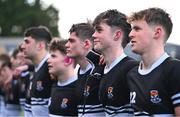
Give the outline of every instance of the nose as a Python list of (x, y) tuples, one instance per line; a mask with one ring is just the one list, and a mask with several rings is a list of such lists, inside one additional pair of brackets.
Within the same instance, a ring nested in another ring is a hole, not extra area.
[(130, 39), (134, 38), (134, 33), (132, 29), (129, 34)]
[(25, 45), (24, 41), (21, 45), (21, 49), (24, 50), (25, 46)]
[(67, 41), (67, 43), (65, 45), (66, 48), (70, 47), (69, 46), (69, 41)]
[(92, 36), (94, 40), (97, 36), (96, 31), (95, 31)]
[(47, 61), (48, 63), (49, 64), (50, 64), (51, 58), (50, 56)]

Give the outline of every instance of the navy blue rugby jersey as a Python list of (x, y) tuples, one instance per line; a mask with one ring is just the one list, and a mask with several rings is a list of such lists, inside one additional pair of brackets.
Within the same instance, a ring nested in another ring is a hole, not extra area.
[(40, 68), (40, 69), (33, 74), (32, 82), (31, 93), (31, 104), (34, 105), (46, 105), (48, 104), (48, 100), (50, 96), (51, 92), (51, 88), (53, 83), (55, 82), (52, 80), (51, 79), (48, 68), (48, 64), (46, 60), (43, 65)]
[(53, 85), (52, 89), (51, 96), (49, 103), (49, 113), (50, 115), (65, 116), (76, 116), (78, 115), (77, 106), (77, 101), (75, 89), (76, 85), (77, 82), (75, 81), (67, 85), (63, 86), (58, 86), (57, 83)]
[(88, 53), (87, 57), (92, 66), (92, 69), (91, 69), (84, 74), (83, 75), (78, 72), (78, 80), (77, 84), (78, 86), (77, 90), (79, 90), (79, 98), (80, 100), (78, 104), (78, 116), (104, 116), (104, 113), (102, 105), (99, 100), (98, 89), (99, 91), (99, 86), (101, 78), (102, 73), (104, 68), (104, 66), (100, 66), (98, 65), (99, 61), (99, 55), (91, 51), (92, 52)]
[(106, 73), (103, 74), (100, 85), (99, 92), (100, 101), (101, 101), (105, 110), (106, 116), (129, 116), (133, 114), (133, 110), (130, 104), (130, 98), (129, 100), (130, 91), (127, 82), (127, 78), (126, 76), (129, 71), (134, 67), (138, 65), (138, 62), (129, 57), (125, 56), (115, 65), (115, 66)]
[(175, 107), (180, 106), (180, 62), (179, 60), (175, 60), (170, 57), (168, 57), (158, 66), (149, 73), (144, 75), (143, 75), (138, 72), (138, 66), (134, 68), (129, 72), (128, 77), (128, 82), (130, 87), (131, 95), (131, 102), (135, 110), (135, 115), (140, 116), (155, 116), (159, 117), (164, 116), (169, 117), (173, 117)]

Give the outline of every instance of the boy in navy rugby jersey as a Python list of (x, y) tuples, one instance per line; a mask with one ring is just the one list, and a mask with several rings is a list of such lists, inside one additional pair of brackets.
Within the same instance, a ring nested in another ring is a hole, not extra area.
[(44, 26), (41, 26), (37, 27), (33, 27), (29, 28), (25, 31), (24, 36), (25, 36), (24, 41), (21, 46), (22, 49), (25, 55), (25, 57), (29, 58), (33, 63), (35, 67), (35, 68), (33, 75), (32, 82), (30, 85), (31, 97), (31, 107), (33, 116), (47, 116), (49, 115), (48, 110), (48, 102), (51, 92), (51, 87), (54, 82), (50, 79), (50, 75), (48, 71), (48, 65), (47, 60), (49, 57), (50, 56), (48, 50), (48, 44), (51, 40), (52, 39), (50, 31), (45, 27)]
[(75, 63), (72, 58), (67, 57), (66, 54), (66, 50), (65, 43), (68, 41), (62, 40), (61, 41), (56, 39), (57, 40), (53, 40), (50, 44), (50, 50), (51, 56), (48, 60), (49, 72), (54, 78), (58, 78), (55, 80), (59, 81), (57, 83), (53, 85), (52, 90), (51, 96), (49, 104), (49, 112), (50, 116), (76, 116), (78, 115), (77, 110), (77, 102), (75, 88), (76, 87), (77, 75), (74, 68), (75, 67)]
[(142, 59), (139, 65), (130, 71), (128, 75), (128, 82), (130, 87), (131, 93), (131, 102), (135, 110), (135, 115), (140, 116), (148, 116), (163, 117), (167, 117), (180, 116), (180, 61), (172, 58), (164, 51), (164, 46), (169, 37), (171, 33), (173, 24), (168, 13), (166, 13), (163, 9), (157, 8), (150, 8), (136, 12), (130, 16), (129, 21), (132, 25), (132, 30), (129, 35), (131, 39), (132, 51), (140, 55)]
[(91, 54), (87, 54), (92, 50), (93, 46), (93, 40), (92, 35), (94, 32), (93, 26), (89, 23), (80, 23), (78, 24), (74, 24), (71, 28), (69, 32), (70, 32), (70, 36), (66, 45), (67, 51), (67, 56), (74, 58), (78, 65), (79, 63), (80, 67), (78, 71), (78, 78), (76, 90), (77, 94), (77, 97), (79, 101), (78, 104), (78, 116), (85, 116), (83, 117), (92, 116), (104, 116), (102, 105), (99, 100), (99, 98), (98, 94), (101, 72), (100, 74), (102, 67), (96, 67), (96, 65), (91, 62), (87, 60), (86, 56), (89, 55), (92, 57), (92, 54), (94, 55), (92, 52)]
[(128, 35), (131, 29), (131, 27), (129, 23), (127, 23), (126, 15), (116, 10), (107, 10), (107, 11), (100, 13), (95, 19), (93, 23), (95, 29), (95, 33), (93, 34), (94, 40), (94, 48), (95, 50), (103, 55), (106, 65), (104, 69), (104, 71), (100, 84), (99, 93), (100, 101), (102, 102), (106, 116), (119, 116), (123, 117), (128, 116), (133, 116), (133, 110), (129, 103), (129, 95), (130, 95), (128, 86), (127, 85), (126, 75), (128, 71), (136, 65), (138, 63), (131, 58), (124, 54), (124, 53), (123, 49), (130, 40), (129, 39)]

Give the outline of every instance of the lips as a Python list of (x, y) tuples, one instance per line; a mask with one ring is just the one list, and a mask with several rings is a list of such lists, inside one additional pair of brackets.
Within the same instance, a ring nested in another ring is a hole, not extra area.
[(95, 40), (94, 39), (94, 44), (96, 44), (100, 42), (101, 41)]
[(70, 53), (70, 50), (66, 50), (67, 53)]
[(48, 65), (48, 67), (50, 70), (53, 66), (52, 65)]

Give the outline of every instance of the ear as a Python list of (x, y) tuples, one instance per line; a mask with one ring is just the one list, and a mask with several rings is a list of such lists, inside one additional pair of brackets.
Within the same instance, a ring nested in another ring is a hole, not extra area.
[(84, 43), (84, 47), (87, 49), (91, 48), (92, 46), (92, 44), (90, 40), (89, 39), (85, 39)]
[(38, 50), (42, 50), (40, 49), (44, 48), (45, 44), (41, 41), (39, 42), (38, 43)]
[(119, 30), (117, 31), (116, 31), (114, 35), (114, 39), (115, 41), (120, 40), (118, 39), (122, 36), (122, 32)]
[(73, 59), (69, 57), (65, 57), (64, 62), (65, 62), (65, 66), (67, 66), (73, 63), (75, 61)]
[(155, 26), (154, 33), (154, 39), (158, 39), (162, 36), (163, 32), (163, 28), (161, 26), (157, 26), (156, 28)]

